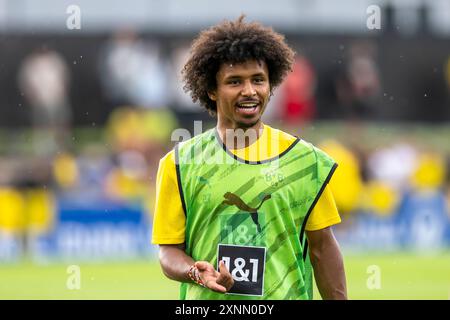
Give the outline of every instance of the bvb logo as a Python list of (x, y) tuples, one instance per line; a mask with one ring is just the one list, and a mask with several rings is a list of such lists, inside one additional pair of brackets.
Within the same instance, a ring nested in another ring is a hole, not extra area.
[(266, 184), (272, 187), (277, 187), (281, 184), (282, 184), (285, 178), (283, 173), (279, 168), (279, 164), (273, 164), (275, 165), (271, 165), (269, 168), (263, 169), (262, 168), (261, 173)]

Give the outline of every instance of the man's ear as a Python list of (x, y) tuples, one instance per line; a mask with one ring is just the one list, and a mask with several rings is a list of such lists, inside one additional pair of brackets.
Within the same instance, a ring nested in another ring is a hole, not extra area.
[(216, 101), (217, 97), (216, 99), (216, 95), (215, 91), (208, 91), (208, 95), (209, 97), (212, 101)]

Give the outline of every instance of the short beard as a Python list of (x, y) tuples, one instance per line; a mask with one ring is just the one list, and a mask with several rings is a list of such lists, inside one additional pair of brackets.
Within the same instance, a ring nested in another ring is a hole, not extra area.
[(250, 128), (256, 125), (261, 119), (257, 119), (259, 120), (256, 120), (256, 122), (250, 123), (244, 123), (238, 122), (237, 124), (238, 126), (236, 127), (243, 129), (245, 131)]

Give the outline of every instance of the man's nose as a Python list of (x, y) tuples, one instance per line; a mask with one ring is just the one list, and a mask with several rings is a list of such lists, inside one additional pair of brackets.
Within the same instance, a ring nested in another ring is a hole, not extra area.
[(245, 81), (244, 84), (244, 86), (241, 93), (242, 95), (247, 97), (256, 95), (256, 91), (251, 82), (249, 81)]

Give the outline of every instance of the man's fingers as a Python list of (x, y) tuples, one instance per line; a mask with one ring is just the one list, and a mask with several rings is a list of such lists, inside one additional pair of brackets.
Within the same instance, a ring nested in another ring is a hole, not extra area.
[[(195, 266), (201, 273), (200, 275), (203, 280), (205, 275), (207, 279), (204, 283), (205, 286), (210, 289), (217, 292), (224, 293), (228, 291), (233, 285), (234, 281), (230, 273), (226, 267), (223, 261), (219, 262), (219, 273), (214, 269), (211, 264), (206, 261), (195, 261)], [(202, 273), (206, 271), (206, 274)], [(211, 270), (212, 274), (209, 273)]]
[(202, 271), (207, 269), (209, 264), (208, 262), (204, 261), (198, 261), (194, 263), (195, 267), (198, 267), (196, 268)]
[(218, 278), (216, 282), (224, 286), (225, 286), (227, 291), (231, 289), (231, 288), (234, 284), (234, 281), (231, 275), (222, 260), (219, 263), (219, 267), (220, 273)]
[(217, 283), (213, 280), (208, 280), (205, 284), (206, 287), (214, 291), (222, 293), (224, 293), (228, 290), (225, 287)]
[(224, 274), (230, 274), (223, 261), (220, 261), (219, 264), (219, 270), (221, 275)]
[(234, 280), (230, 277), (231, 278), (221, 278), (219, 277), (216, 282), (221, 285), (225, 287), (226, 289), (226, 291), (228, 291), (232, 288), (234, 284)]

